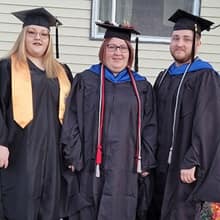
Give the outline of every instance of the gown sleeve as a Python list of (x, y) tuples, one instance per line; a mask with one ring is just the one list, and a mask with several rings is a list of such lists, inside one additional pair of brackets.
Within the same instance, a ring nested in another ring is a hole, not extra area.
[(69, 96), (67, 100), (66, 110), (64, 118), (64, 121), (62, 129), (61, 140), (63, 154), (64, 166), (73, 165), (77, 171), (81, 170), (83, 166), (82, 149), (82, 136), (81, 138), (82, 131), (82, 127), (80, 123), (82, 122), (83, 102), (82, 103), (83, 97), (83, 84), (78, 74), (74, 79), (72, 84), (72, 88)]
[(190, 168), (193, 166), (198, 166), (202, 168), (208, 168), (209, 165), (215, 153), (218, 140), (218, 129), (220, 125), (220, 118), (219, 114), (220, 110), (220, 100), (219, 96), (220, 92), (220, 78), (215, 73), (211, 72), (203, 73), (203, 79), (199, 83), (198, 88), (196, 92), (196, 99), (195, 108), (192, 131), (191, 145), (186, 153), (182, 164), (182, 168)]
[(6, 147), (10, 147), (8, 145), (9, 140), (8, 139), (8, 125), (7, 120), (9, 116), (9, 107), (11, 98), (11, 94), (10, 77), (11, 77), (10, 70), (10, 65), (9, 60), (1, 60), (0, 63), (0, 145), (2, 145)]
[(142, 134), (142, 170), (145, 171), (149, 171), (154, 168), (156, 167), (156, 161), (155, 157), (156, 145), (157, 132), (156, 111), (156, 107), (155, 96), (152, 87), (148, 82), (147, 88), (148, 87), (145, 97), (143, 105)]
[(156, 167), (156, 161), (155, 157), (156, 145), (157, 130), (156, 111), (155, 96), (151, 85), (147, 82), (147, 89), (144, 95), (143, 107), (142, 132), (142, 171), (149, 171), (150, 175), (144, 177), (140, 175), (138, 177), (138, 198), (136, 218), (138, 220), (142, 220), (147, 219), (147, 213), (149, 206), (151, 202), (153, 189), (153, 177), (151, 173), (152, 169)]
[(192, 194), (194, 199), (204, 201), (213, 201), (220, 202), (220, 174), (219, 170), (220, 164), (220, 137), (219, 133), (220, 121), (220, 79), (218, 74), (213, 71), (202, 74), (203, 78), (199, 83), (197, 91), (197, 97), (196, 106), (194, 114), (194, 118), (192, 130), (192, 136), (191, 145), (189, 149), (186, 153), (184, 159), (182, 163), (182, 168), (190, 168), (193, 166), (197, 166), (197, 184), (193, 193)]
[(63, 66), (66, 72), (68, 78), (71, 84), (72, 84), (73, 80), (73, 77), (72, 72), (70, 68), (67, 64), (63, 64)]

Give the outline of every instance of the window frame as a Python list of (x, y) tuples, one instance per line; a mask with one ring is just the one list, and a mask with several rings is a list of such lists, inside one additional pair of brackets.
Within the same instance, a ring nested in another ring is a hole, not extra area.
[[(102, 0), (92, 0), (92, 4), (91, 21), (91, 25), (90, 38), (96, 40), (103, 39), (104, 35), (103, 33), (98, 32), (98, 27), (95, 23), (95, 21), (99, 20), (98, 15), (99, 17), (99, 2)], [(139, 37), (139, 41), (147, 43), (169, 43), (170, 41), (170, 37), (153, 36), (141, 35)], [(195, 15), (200, 15), (201, 1), (202, 0), (194, 0), (192, 13)], [(114, 18), (116, 17), (116, 0), (111, 0), (112, 2), (112, 9), (113, 7), (112, 14), (112, 18)], [(134, 37), (132, 37), (132, 40), (134, 40)], [(115, 22), (115, 19), (114, 20), (111, 22)]]

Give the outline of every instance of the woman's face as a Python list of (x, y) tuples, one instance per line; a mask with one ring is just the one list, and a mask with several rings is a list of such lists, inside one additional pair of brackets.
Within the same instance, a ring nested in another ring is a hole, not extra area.
[(43, 56), (45, 53), (48, 47), (50, 37), (48, 28), (42, 26), (34, 25), (28, 25), (27, 28), (25, 38), (25, 49), (26, 47), (27, 56), (38, 58)]
[(109, 42), (106, 46), (104, 58), (104, 63), (112, 72), (117, 74), (125, 68), (127, 67), (129, 56), (129, 51), (128, 46), (124, 40), (119, 38), (111, 38)]

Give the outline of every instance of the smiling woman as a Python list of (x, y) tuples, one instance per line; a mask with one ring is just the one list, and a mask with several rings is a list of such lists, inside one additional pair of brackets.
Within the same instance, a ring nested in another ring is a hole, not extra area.
[(71, 73), (66, 70), (54, 57), (52, 47), (52, 42), (49, 32), (51, 26), (57, 25), (58, 20), (44, 8), (39, 8), (30, 10), (22, 11), (12, 13), (23, 22), (23, 27), (13, 47), (9, 53), (8, 57), (0, 61), (0, 167), (6, 168), (0, 171), (0, 191), (1, 189), (0, 200), (2, 203), (2, 210), (0, 204), (0, 217), (3, 212), (3, 219), (42, 220), (58, 220), (66, 214), (62, 209), (61, 192), (61, 173), (62, 165), (59, 142), (59, 137), (62, 124), (65, 107), (65, 100), (69, 93), (71, 84)]
[[(107, 22), (97, 22), (97, 25), (106, 29), (103, 42), (100, 47), (99, 54), (100, 63), (93, 65), (88, 69), (76, 75), (70, 95), (67, 106), (62, 133), (61, 141), (63, 144), (63, 153), (66, 166), (77, 175), (80, 190), (78, 192), (79, 199), (75, 204), (79, 209), (80, 220), (118, 220), (135, 220), (137, 214), (145, 212), (149, 203), (141, 205), (137, 201), (150, 201), (149, 185), (142, 184), (142, 189), (139, 194), (139, 182), (150, 183), (150, 178), (149, 174), (156, 165), (154, 156), (156, 144), (156, 113), (153, 90), (149, 82), (137, 72), (131, 69), (134, 56), (134, 52), (131, 42), (131, 34), (139, 34), (132, 26), (124, 25), (117, 25)], [(66, 182), (71, 182), (73, 175), (71, 171), (67, 177)], [(77, 197), (71, 194), (74, 190), (73, 184), (69, 191), (70, 196)], [(140, 200), (138, 194), (146, 196)], [(74, 204), (68, 206), (73, 209)]]
[(108, 40), (106, 40), (106, 52), (104, 56), (103, 62), (113, 73), (117, 75), (120, 72), (127, 66), (129, 57), (129, 52), (127, 43), (123, 40), (118, 38), (112, 38)]
[(38, 63), (39, 68), (43, 69), (44, 71), (44, 65), (43, 60), (40, 60), (40, 58), (43, 59), (47, 49), (49, 45), (49, 40), (50, 40), (49, 36), (49, 32), (48, 28), (42, 26), (34, 25), (29, 25), (25, 27), (24, 26), (25, 38), (25, 45), (26, 49), (27, 57), (33, 61), (34, 59), (36, 63)]

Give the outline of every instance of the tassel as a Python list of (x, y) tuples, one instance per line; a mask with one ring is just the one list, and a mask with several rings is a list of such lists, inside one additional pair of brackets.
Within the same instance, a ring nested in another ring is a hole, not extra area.
[(100, 144), (97, 148), (96, 159), (96, 177), (98, 177), (99, 179), (100, 175), (100, 165), (102, 162), (102, 147)]
[(137, 173), (142, 173), (141, 162), (141, 158), (140, 156), (137, 160)]
[(58, 22), (56, 22), (56, 57), (58, 60), (59, 56), (59, 42), (58, 29)]
[(140, 38), (136, 37), (135, 42), (136, 42), (135, 53), (135, 60), (134, 69), (137, 73), (139, 69), (138, 64), (138, 45), (139, 39)]
[(99, 178), (100, 176), (100, 165), (98, 163), (96, 166), (96, 177)]
[(97, 146), (96, 160), (96, 164), (101, 164), (102, 162), (102, 146), (100, 145)]
[(192, 56), (191, 58), (191, 62), (193, 62), (195, 57), (195, 47), (196, 39), (196, 35), (198, 31), (197, 24), (195, 24), (193, 32), (193, 39), (192, 48), (192, 52), (191, 56)]
[(171, 147), (169, 151), (168, 160), (168, 164), (171, 164), (172, 155), (173, 147)]

